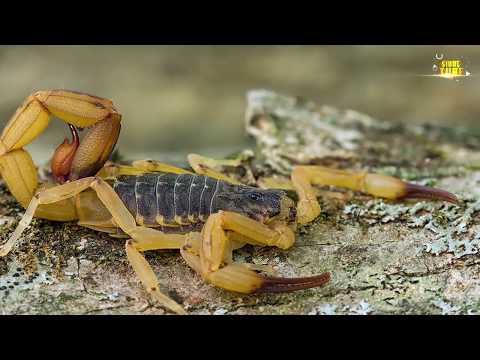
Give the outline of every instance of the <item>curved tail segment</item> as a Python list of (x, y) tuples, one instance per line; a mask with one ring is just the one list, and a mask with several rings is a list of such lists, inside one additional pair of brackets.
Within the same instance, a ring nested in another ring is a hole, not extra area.
[[(110, 100), (79, 92), (64, 90), (44, 90), (35, 93), (27, 97), (23, 104), (18, 108), (0, 134), (0, 173), (14, 197), (26, 208), (37, 191), (39, 183), (36, 167), (30, 155), (24, 148), (44, 132), (48, 126), (52, 117), (58, 118), (68, 124), (72, 132), (73, 140), (70, 144), (67, 140), (56, 149), (52, 163), (54, 176), (59, 183), (76, 180), (93, 175), (102, 167), (113, 150), (118, 138), (121, 127), (121, 115)], [(75, 209), (71, 200), (62, 203), (39, 206), (35, 216), (52, 220), (67, 221), (76, 219)], [(76, 129), (89, 128), (80, 143)]]

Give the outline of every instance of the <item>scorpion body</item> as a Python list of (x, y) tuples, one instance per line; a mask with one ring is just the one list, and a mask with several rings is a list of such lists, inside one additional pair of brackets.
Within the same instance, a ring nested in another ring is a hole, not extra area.
[[(285, 192), (280, 190), (266, 190), (243, 185), (234, 185), (221, 180), (202, 175), (166, 173), (147, 173), (137, 176), (123, 175), (111, 181), (111, 185), (138, 224), (149, 227), (171, 228), (166, 231), (183, 233), (197, 229), (207, 220), (209, 216), (222, 210), (236, 212), (261, 222), (279, 215), (282, 210), (282, 202), (288, 202)], [(290, 215), (293, 222), (295, 216), (295, 212), (292, 206)]]
[[(274, 178), (264, 179), (270, 190), (247, 186), (215, 169), (219, 166), (241, 166), (239, 159), (215, 160), (191, 153), (188, 158), (192, 172), (159, 162), (146, 160), (135, 161), (132, 165), (106, 164), (119, 137), (122, 116), (110, 100), (79, 92), (64, 90), (43, 90), (30, 95), (15, 112), (0, 135), (0, 173), (11, 192), (25, 209), (24, 215), (6, 242), (0, 245), (0, 258), (9, 254), (34, 217), (58, 221), (78, 221), (79, 225), (107, 233), (114, 237), (126, 237), (125, 250), (130, 265), (151, 297), (165, 307), (178, 314), (187, 313), (182, 306), (161, 292), (157, 276), (142, 252), (177, 248), (186, 263), (207, 282), (229, 291), (248, 294), (260, 292), (288, 292), (324, 286), (330, 279), (330, 272), (308, 277), (286, 278), (272, 275), (270, 267), (234, 261), (233, 251), (245, 245), (276, 247), (285, 250), (294, 246), (296, 225), (309, 224), (320, 215), (321, 209), (314, 186), (334, 186), (392, 200), (415, 198), (446, 201), (457, 204), (457, 197), (447, 191), (405, 182), (400, 179), (380, 174), (329, 168), (313, 165), (294, 165), (288, 181), (277, 183)], [(72, 133), (72, 142), (67, 139), (57, 147), (52, 158), (51, 167), (54, 183), (39, 181), (37, 169), (30, 155), (24, 148), (46, 129), (53, 116), (66, 122)], [(280, 189), (296, 191), (297, 204)], [(88, 129), (80, 141), (77, 129)]]

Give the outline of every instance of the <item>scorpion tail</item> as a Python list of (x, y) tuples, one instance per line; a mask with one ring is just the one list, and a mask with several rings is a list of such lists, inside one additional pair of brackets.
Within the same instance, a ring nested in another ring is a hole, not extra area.
[(255, 292), (260, 293), (277, 293), (290, 292), (323, 286), (330, 280), (331, 276), (329, 272), (326, 272), (320, 275), (309, 277), (291, 278), (269, 277), (265, 277), (261, 287), (257, 288)]

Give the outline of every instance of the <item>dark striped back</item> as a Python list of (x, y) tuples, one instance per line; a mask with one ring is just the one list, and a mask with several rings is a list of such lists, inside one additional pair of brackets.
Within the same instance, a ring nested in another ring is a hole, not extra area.
[(115, 191), (138, 222), (148, 226), (155, 226), (159, 224), (177, 226), (183, 224), (190, 224), (205, 221), (211, 213), (218, 211), (215, 205), (215, 195), (219, 189), (229, 185), (221, 181), (205, 176), (186, 174), (158, 173), (150, 173), (138, 176), (121, 176), (117, 178), (113, 185)]

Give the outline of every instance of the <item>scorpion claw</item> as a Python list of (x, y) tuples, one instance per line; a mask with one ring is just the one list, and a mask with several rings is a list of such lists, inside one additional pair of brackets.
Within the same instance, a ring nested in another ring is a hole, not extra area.
[(460, 204), (458, 198), (453, 194), (447, 191), (439, 189), (410, 183), (406, 183), (405, 192), (401, 199), (418, 199), (441, 200), (446, 201), (456, 205)]
[(277, 293), (290, 292), (312, 288), (316, 287), (320, 287), (327, 283), (330, 279), (331, 275), (328, 271), (320, 275), (310, 277), (290, 278), (269, 277), (265, 277), (261, 287), (260, 287), (254, 292), (261, 293)]

